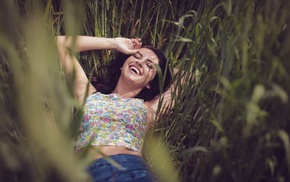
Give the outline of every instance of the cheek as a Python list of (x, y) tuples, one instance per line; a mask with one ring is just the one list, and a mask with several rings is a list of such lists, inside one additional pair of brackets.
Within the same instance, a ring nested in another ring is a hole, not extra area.
[(154, 80), (153, 79), (157, 73), (156, 70), (151, 70), (150, 73), (150, 80)]
[(146, 79), (147, 81), (151, 81), (154, 75), (154, 72), (150, 70), (151, 71), (147, 71), (146, 75)]

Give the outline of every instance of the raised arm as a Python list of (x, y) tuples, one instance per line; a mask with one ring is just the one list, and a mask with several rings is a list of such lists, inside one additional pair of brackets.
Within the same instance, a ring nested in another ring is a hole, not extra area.
[[(132, 54), (136, 53), (136, 49), (140, 48), (141, 44), (140, 39), (136, 38), (137, 39), (131, 39), (119, 37), (115, 38), (94, 37), (90, 36), (77, 36), (73, 38), (74, 37), (67, 36), (58, 36), (57, 39), (58, 46), (60, 44), (67, 48), (72, 48), (73, 44), (75, 47), (75, 51), (79, 52), (91, 50), (113, 49), (117, 50), (125, 54)], [(72, 43), (75, 41), (75, 44)]]
[(81, 36), (72, 37), (68, 36), (56, 36), (56, 42), (59, 56), (62, 67), (67, 77), (70, 77), (74, 71), (76, 78), (75, 80), (74, 95), (80, 102), (83, 102), (86, 92), (87, 85), (89, 84), (89, 88), (88, 93), (89, 91), (89, 95), (97, 90), (90, 84), (88, 79), (84, 71), (79, 63), (76, 58), (72, 55), (70, 50), (74, 50), (78, 52), (92, 50), (110, 49), (114, 49), (121, 52), (125, 54), (132, 54), (136, 53), (141, 46), (140, 39), (134, 39), (120, 38), (122, 37), (116, 38), (105, 38), (101, 37)]
[[(173, 82), (167, 90), (154, 99), (148, 102), (147, 101), (147, 106), (150, 107), (151, 111), (151, 114), (154, 110), (155, 114), (160, 106), (160, 111), (157, 116), (157, 119), (163, 112), (164, 111), (169, 107), (169, 110), (173, 108), (175, 104), (174, 100), (172, 96), (175, 94), (175, 98), (177, 96), (176, 94), (178, 93), (177, 80), (174, 80)], [(174, 67), (173, 72), (174, 78), (176, 74), (177, 75), (180, 70)], [(183, 77), (178, 81), (182, 84), (186, 83)], [(161, 101), (163, 102), (159, 103), (161, 99)], [(180, 73), (184, 73), (183, 71)], [(175, 93), (173, 93), (174, 91)], [(162, 105), (159, 105), (160, 104)]]

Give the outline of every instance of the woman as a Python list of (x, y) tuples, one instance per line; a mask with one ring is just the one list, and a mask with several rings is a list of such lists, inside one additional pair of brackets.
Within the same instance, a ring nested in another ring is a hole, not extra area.
[[(74, 95), (82, 104), (85, 99), (83, 120), (81, 126), (81, 132), (76, 145), (76, 151), (78, 154), (88, 150), (95, 160), (88, 168), (88, 172), (93, 176), (94, 181), (156, 181), (156, 179), (143, 159), (141, 153), (144, 137), (146, 132), (153, 124), (156, 110), (151, 107), (154, 103), (153, 100), (160, 94), (159, 79), (155, 66), (158, 65), (165, 75), (165, 79), (162, 90), (165, 90), (169, 85), (171, 76), (167, 66), (165, 57), (161, 51), (150, 46), (143, 46), (139, 39), (113, 38), (106, 38), (83, 36), (77, 36), (74, 44), (72, 37), (60, 36), (56, 38), (60, 59), (63, 69), (67, 76), (71, 76), (74, 71), (76, 77), (74, 91)], [(72, 48), (75, 44), (76, 51), (81, 51), (107, 49), (114, 49), (122, 53), (107, 66), (101, 67), (106, 70), (97, 70), (95, 81), (90, 83), (84, 71), (76, 59), (76, 58), (70, 55), (68, 49)], [(110, 155), (110, 159), (113, 159), (113, 163), (105, 158), (103, 158)], [(88, 90), (88, 98), (85, 97)], [(103, 73), (107, 73), (104, 77)]]

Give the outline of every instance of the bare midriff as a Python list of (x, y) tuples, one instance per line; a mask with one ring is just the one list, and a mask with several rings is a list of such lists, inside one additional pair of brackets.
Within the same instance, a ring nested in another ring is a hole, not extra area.
[[(92, 157), (94, 159), (96, 159), (108, 156), (119, 154), (130, 154), (132, 155), (143, 156), (138, 152), (119, 146), (93, 146), (89, 149), (88, 154), (88, 155)], [(86, 149), (83, 148), (76, 152), (77, 156), (82, 155), (82, 154)]]

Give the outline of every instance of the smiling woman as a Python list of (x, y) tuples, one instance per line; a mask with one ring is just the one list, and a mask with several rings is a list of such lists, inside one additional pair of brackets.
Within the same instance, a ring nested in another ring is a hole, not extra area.
[[(123, 88), (123, 84), (127, 86), (125, 92), (129, 91), (127, 90), (135, 91), (136, 95), (141, 92), (144, 88), (145, 87), (146, 89), (150, 89), (150, 81), (152, 81), (156, 74), (156, 70), (151, 69), (147, 66), (149, 63), (152, 64), (154, 63), (158, 65), (159, 61), (157, 56), (154, 52), (147, 48), (141, 48), (138, 52), (128, 58), (124, 63), (121, 70), (121, 74), (117, 84), (113, 92), (118, 92), (116, 93), (124, 92)], [(147, 60), (152, 60), (151, 63)]]
[[(162, 90), (166, 90), (171, 80), (170, 70), (167, 66), (167, 61), (165, 57), (161, 51), (151, 46), (142, 46), (142, 48), (132, 55), (128, 55), (121, 53), (107, 65), (100, 67), (94, 74), (95, 79), (93, 79), (92, 84), (97, 90), (105, 94), (109, 94), (116, 91), (120, 86), (123, 87), (122, 82), (127, 82), (129, 83), (124, 83), (130, 91), (136, 90), (134, 97), (142, 99), (145, 101), (149, 101), (155, 98), (160, 92), (160, 83), (158, 74), (155, 67), (157, 66), (161, 69), (162, 73), (166, 73), (164, 82)], [(129, 88), (128, 86), (132, 87), (134, 88)], [(116, 84), (119, 83), (119, 86)], [(133, 74), (129, 74), (133, 72)]]
[[(74, 92), (75, 96), (82, 104), (85, 99), (83, 119), (80, 128), (80, 134), (77, 141), (75, 150), (78, 154), (88, 150), (94, 156), (92, 164), (88, 167), (88, 171), (93, 177), (94, 181), (157, 181), (157, 179), (143, 159), (141, 155), (145, 134), (152, 125), (156, 111), (150, 107), (161, 93), (161, 90), (165, 90), (169, 86), (171, 77), (165, 57), (161, 51), (151, 46), (143, 46), (139, 39), (113, 38), (104, 38), (81, 36), (76, 37), (76, 50), (81, 51), (100, 49), (114, 49), (120, 52), (118, 56), (108, 64), (98, 69), (94, 75), (95, 77), (94, 81), (90, 83), (84, 71), (76, 59), (76, 58), (70, 55), (68, 50), (72, 45), (72, 37), (60, 36), (56, 38), (60, 60), (66, 75), (70, 76), (74, 68), (76, 77)], [(154, 66), (158, 66), (166, 78), (163, 84), (160, 79)], [(102, 157), (109, 157), (115, 161), (120, 167), (116, 167)], [(88, 97), (85, 98), (88, 83)], [(160, 89), (160, 84), (164, 87)], [(96, 153), (96, 149), (101, 152)]]

